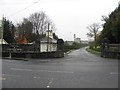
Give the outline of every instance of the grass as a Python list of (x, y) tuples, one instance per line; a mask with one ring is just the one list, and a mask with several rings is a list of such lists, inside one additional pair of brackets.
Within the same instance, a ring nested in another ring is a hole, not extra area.
[(86, 49), (87, 51), (98, 56), (102, 55), (100, 54), (102, 53), (97, 51), (87, 48)]

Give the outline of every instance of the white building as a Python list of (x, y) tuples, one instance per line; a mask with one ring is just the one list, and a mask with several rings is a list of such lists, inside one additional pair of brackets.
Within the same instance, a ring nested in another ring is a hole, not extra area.
[(45, 37), (46, 38), (42, 38), (40, 42), (40, 51), (43, 52), (48, 52), (57, 51), (57, 40)]
[(80, 44), (81, 42), (81, 38), (76, 38), (76, 34), (74, 34), (74, 42)]
[(42, 38), (40, 41), (40, 51), (43, 52), (48, 52), (57, 51), (57, 39), (56, 41), (53, 37), (53, 35), (52, 31), (47, 32), (49, 31), (46, 32), (46, 37)]
[(74, 41), (75, 43), (79, 43), (80, 44), (81, 43), (81, 39), (79, 38), (75, 38)]

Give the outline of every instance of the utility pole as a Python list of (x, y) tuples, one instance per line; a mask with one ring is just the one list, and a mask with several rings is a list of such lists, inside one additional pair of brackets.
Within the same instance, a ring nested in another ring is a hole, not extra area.
[(50, 23), (48, 23), (48, 31), (47, 42), (47, 53), (49, 50), (49, 29)]
[(3, 44), (3, 37), (4, 33), (3, 35), (4, 31), (4, 17), (3, 15), (2, 22), (2, 26), (1, 35), (2, 33), (1, 38), (1, 44)]

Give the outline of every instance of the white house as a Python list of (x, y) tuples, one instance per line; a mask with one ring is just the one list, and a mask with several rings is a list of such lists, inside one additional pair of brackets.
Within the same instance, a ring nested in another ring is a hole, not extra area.
[(53, 35), (52, 31), (47, 31), (46, 33), (46, 37), (42, 38), (40, 41), (40, 51), (43, 52), (48, 52), (57, 51), (57, 39), (56, 41), (53, 37)]

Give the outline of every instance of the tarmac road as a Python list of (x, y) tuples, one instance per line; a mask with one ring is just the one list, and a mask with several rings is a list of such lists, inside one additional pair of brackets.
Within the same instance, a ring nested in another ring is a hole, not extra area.
[(118, 60), (112, 59), (108, 59), (99, 57), (92, 54), (86, 51), (85, 48), (81, 48), (81, 49), (74, 51), (67, 55), (63, 58), (51, 59), (31, 59), (27, 61), (19, 60), (9, 60), (3, 59), (2, 62), (2, 84), (3, 88), (118, 88)]

